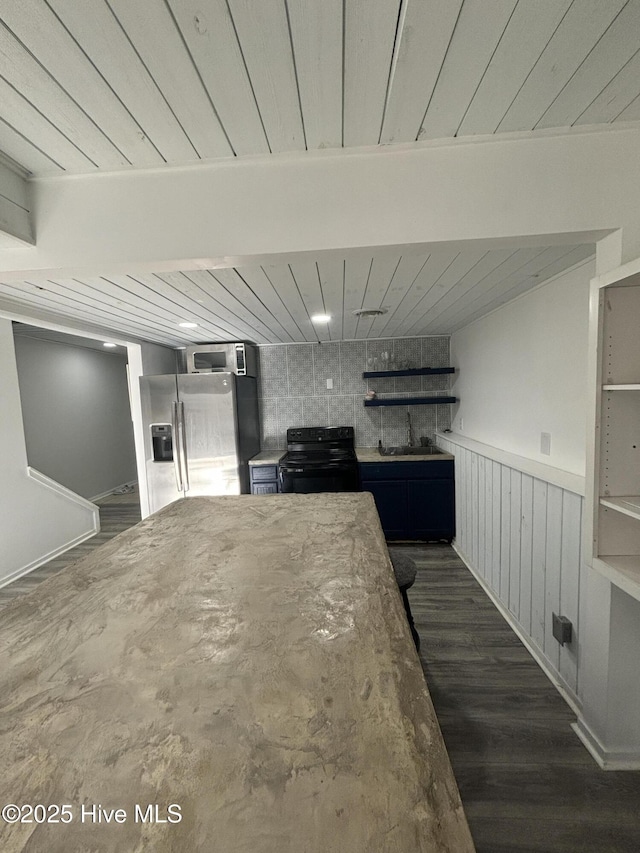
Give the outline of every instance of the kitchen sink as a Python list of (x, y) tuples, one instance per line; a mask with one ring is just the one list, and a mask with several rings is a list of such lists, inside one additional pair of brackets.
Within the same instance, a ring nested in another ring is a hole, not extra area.
[(414, 455), (417, 456), (426, 456), (442, 454), (444, 452), (433, 446), (406, 446), (378, 446), (379, 455), (386, 456)]

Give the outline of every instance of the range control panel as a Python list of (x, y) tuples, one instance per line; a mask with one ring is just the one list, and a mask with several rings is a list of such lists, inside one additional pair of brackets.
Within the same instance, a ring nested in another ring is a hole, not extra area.
[(317, 427), (291, 428), (287, 429), (287, 443), (313, 443), (334, 442), (338, 440), (354, 441), (354, 427), (348, 426), (341, 426), (339, 427)]

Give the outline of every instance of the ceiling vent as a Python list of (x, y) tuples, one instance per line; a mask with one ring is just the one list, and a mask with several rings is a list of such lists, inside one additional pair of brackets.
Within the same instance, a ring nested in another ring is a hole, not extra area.
[(387, 313), (387, 309), (381, 308), (376, 309), (374, 308), (370, 309), (360, 308), (362, 309), (357, 309), (352, 312), (354, 316), (361, 317), (376, 317)]

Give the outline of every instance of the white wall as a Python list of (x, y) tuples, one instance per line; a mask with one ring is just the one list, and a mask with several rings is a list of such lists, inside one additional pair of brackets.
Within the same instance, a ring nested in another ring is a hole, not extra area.
[[(594, 261), (589, 261), (561, 275), (454, 334), (451, 339), (452, 364), (458, 370), (452, 392), (461, 399), (453, 414), (453, 431), (486, 444), (583, 476), (585, 472), (587, 400), (587, 369), (589, 282), (595, 271)], [(540, 432), (551, 433), (551, 456), (540, 453)]]
[(0, 433), (5, 451), (0, 462), (1, 481), (0, 496), (0, 585), (26, 572), (94, 534), (98, 528), (97, 512), (91, 504), (55, 488), (55, 483), (49, 487), (29, 476), (21, 410), (11, 321), (0, 319)]
[(24, 336), (16, 336), (15, 344), (25, 435), (29, 464), (77, 494), (91, 500), (137, 479), (131, 414), (127, 381), (127, 363), (125, 355)]

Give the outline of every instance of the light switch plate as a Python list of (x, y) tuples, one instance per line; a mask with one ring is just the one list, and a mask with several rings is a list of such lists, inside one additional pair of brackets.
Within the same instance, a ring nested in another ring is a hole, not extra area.
[(333, 389), (333, 380), (332, 378), (328, 378), (326, 381), (326, 386), (329, 390)]
[(540, 442), (540, 450), (541, 454), (549, 456), (551, 452), (551, 433), (542, 432)]

